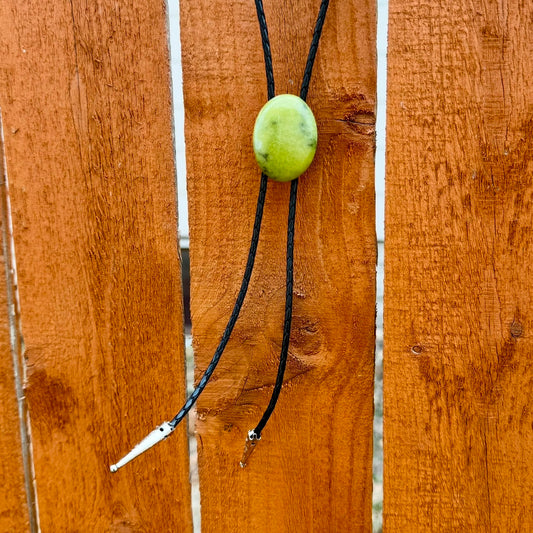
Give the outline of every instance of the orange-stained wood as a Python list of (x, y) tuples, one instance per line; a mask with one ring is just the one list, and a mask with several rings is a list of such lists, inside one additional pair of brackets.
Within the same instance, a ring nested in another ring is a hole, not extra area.
[(191, 531), (186, 428), (182, 426), (173, 437), (112, 476), (108, 467), (159, 423), (174, 413), (184, 398), (181, 283), (177, 231), (165, 3), (140, 0), (133, 3), (104, 0), (52, 3), (6, 1), (0, 3), (0, 104), (3, 113), (24, 340), (27, 378), (25, 391), (30, 412), (36, 482), (42, 531)]
[(0, 531), (29, 531), (29, 526), (28, 508), (25, 489), (19, 424), (9, 338), (9, 333), (7, 325), (7, 305), (5, 297), (5, 285), (3, 285), (0, 301), (3, 310), (0, 334), (0, 476), (1, 481), (0, 488)]
[[(10, 325), (16, 328), (15, 307), (11, 304), (8, 308), (8, 301), (13, 304), (13, 296), (8, 297), (8, 282), (11, 296), (13, 287), (13, 277), (7, 275), (6, 264), (10, 265), (9, 255), (6, 251), (9, 247), (9, 239), (6, 185), (6, 170), (4, 166), (4, 149), (2, 135), (2, 122), (0, 118), (0, 265), (0, 455), (0, 531), (29, 531), (30, 516), (26, 493), (21, 438), (21, 429), (18, 409), (16, 377), (19, 371), (19, 363), (14, 364), (10, 333)], [(28, 428), (23, 428), (26, 436)]]
[[(316, 61), (308, 101), (316, 116), (319, 131), (318, 152), (309, 172), (300, 179), (295, 242), (294, 316), (287, 372), (279, 403), (246, 469), (239, 468), (247, 431), (256, 425), (269, 400), (275, 379), (281, 344), (285, 293), (285, 250), (289, 184), (270, 183), (256, 265), (241, 316), (215, 375), (198, 403), (198, 435), (203, 531), (274, 531), (278, 532), (371, 531), (373, 374), (376, 257), (374, 223), (375, 2), (351, 2), (344, 0), (331, 3)], [(253, 1), (181, 0), (181, 15), (191, 249), (191, 303), (197, 379), (210, 361), (231, 312), (243, 273), (250, 240), (260, 175), (251, 147), (254, 118), (266, 100), (266, 82), (259, 29)], [(320, 1), (264, 0), (273, 54), (277, 93), (298, 93)]]
[(384, 523), (385, 531), (442, 531), (495, 532), (533, 531), (533, 201), (533, 61), (533, 6), (531, 2), (473, 1), (460, 0), (453, 2), (391, 0), (389, 26), (388, 121), (385, 277), (384, 432), (385, 436)]

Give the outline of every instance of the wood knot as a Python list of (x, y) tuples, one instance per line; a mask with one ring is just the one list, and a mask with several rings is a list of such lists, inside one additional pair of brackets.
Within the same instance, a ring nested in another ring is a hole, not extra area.
[(322, 337), (318, 320), (314, 318), (303, 316), (294, 316), (291, 337), (291, 346), (294, 350), (294, 353), (306, 357), (310, 357), (319, 354), (322, 342)]
[(510, 328), (510, 333), (513, 338), (517, 338), (522, 336), (523, 332), (523, 327), (521, 323), (515, 320), (511, 325)]

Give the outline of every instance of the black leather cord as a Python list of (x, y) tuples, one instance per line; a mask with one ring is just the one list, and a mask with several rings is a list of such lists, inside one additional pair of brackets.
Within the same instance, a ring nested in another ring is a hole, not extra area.
[(297, 198), (298, 179), (294, 179), (291, 183), (288, 220), (287, 244), (286, 267), (286, 294), (285, 313), (283, 333), (282, 345), (276, 380), (274, 387), (268, 406), (263, 415), (259, 423), (253, 431), (257, 439), (261, 439), (261, 433), (271, 416), (274, 410), (282, 388), (288, 353), (292, 316), (293, 284), (293, 266), (294, 234), (295, 218)]
[[(251, 242), (247, 262), (240, 289), (230, 317), (213, 357), (196, 388), (180, 410), (172, 420), (159, 426), (146, 437), (116, 464), (109, 468), (114, 472), (170, 434), (188, 413), (206, 386), (216, 368), (233, 330), (240, 313), (248, 288), (255, 260), (258, 245), (268, 181), (268, 177), (262, 172)], [(256, 429), (249, 432), (241, 466), (246, 466), (246, 458), (254, 447), (262, 430), (268, 421), (276, 405), (282, 387), (288, 352), (292, 315), (293, 270), (294, 233), (298, 180), (294, 179), (291, 184), (288, 224), (286, 272), (286, 298), (282, 348), (276, 381), (269, 404)], [(274, 79), (270, 46), (267, 25), (261, 0), (255, 1), (261, 32), (267, 82), (268, 99), (273, 98), (275, 93)], [(307, 95), (314, 61), (329, 1), (323, 0), (320, 9), (304, 73), (300, 96), (304, 101)]]
[(301, 87), (300, 96), (304, 101), (306, 100), (310, 82), (315, 59), (325, 19), (329, 5), (329, 0), (322, 0), (318, 15), (308, 56)]
[(228, 342), (238, 317), (247, 292), (255, 260), (259, 237), (268, 181), (268, 177), (262, 173), (252, 236), (247, 262), (240, 289), (232, 313), (216, 350), (209, 365), (203, 375), (199, 383), (194, 390), (181, 409), (169, 423), (174, 429), (179, 423), (185, 417), (196, 401), (206, 386), (214, 371)]
[[(262, 173), (252, 237), (245, 271), (239, 292), (232, 313), (211, 361), (198, 384), (181, 409), (169, 423), (174, 428), (179, 424), (193, 406), (209, 381), (217, 365), (228, 342), (237, 320), (248, 289), (257, 250), (268, 181), (268, 177)], [(286, 300), (282, 347), (275, 386), (268, 406), (258, 425), (254, 431), (259, 439), (262, 430), (268, 421), (275, 407), (282, 387), (288, 352), (292, 314), (293, 268), (294, 228), (298, 182), (296, 178), (291, 184), (288, 225), (286, 272)], [(275, 88), (271, 52), (267, 25), (262, 0), (255, 0), (256, 8), (260, 27), (266, 72), (268, 99), (274, 98)], [(304, 74), (300, 95), (302, 99), (306, 99), (317, 49), (328, 6), (330, 0), (322, 0)]]
[[(294, 232), (298, 185), (298, 179), (294, 179), (291, 183), (289, 206), (286, 261), (286, 291), (285, 314), (282, 345), (276, 380), (268, 406), (256, 428), (251, 432), (254, 439), (259, 440), (263, 430), (274, 410), (282, 388), (290, 341), (290, 334), (292, 319), (293, 279)], [(322, 0), (317, 19), (307, 60), (300, 92), (300, 96), (304, 101), (306, 100), (315, 59), (329, 3), (329, 0)], [(272, 66), (268, 36), (267, 24), (261, 0), (256, 0), (256, 5), (261, 33), (267, 74), (267, 83), (269, 83), (269, 77), (268, 73), (272, 71)], [(272, 89), (275, 83), (272, 76)], [(267, 54), (269, 62), (267, 64)]]
[(275, 87), (273, 69), (271, 51), (268, 33), (268, 29), (265, 15), (262, 0), (255, 0), (256, 10), (260, 28), (262, 44), (263, 49), (267, 84), (267, 91), (269, 100), (273, 98), (275, 94)]

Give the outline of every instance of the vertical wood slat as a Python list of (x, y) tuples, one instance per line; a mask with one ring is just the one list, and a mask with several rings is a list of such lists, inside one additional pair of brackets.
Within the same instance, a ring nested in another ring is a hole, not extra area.
[[(247, 431), (255, 426), (268, 402), (275, 378), (281, 343), (285, 285), (285, 241), (289, 185), (270, 182), (256, 266), (240, 318), (214, 377), (198, 403), (198, 438), (203, 531), (371, 531), (373, 374), (375, 291), (374, 179), (373, 175), (375, 84), (375, 2), (332, 2), (318, 53), (308, 101), (318, 121), (319, 145), (315, 162), (300, 183), (296, 226), (294, 312), (290, 352), (285, 382), (278, 405), (247, 468), (238, 467)], [(190, 223), (191, 301), (197, 379), (206, 368), (228, 320), (241, 280), (249, 244), (260, 175), (250, 146), (254, 119), (267, 97), (259, 30), (253, 1), (181, 1), (182, 46)], [(320, 2), (304, 1), (291, 2), (264, 1), (272, 47), (277, 93), (298, 92)]]
[(72, 1), (66, 3), (2, 1), (0, 9), (0, 103), (4, 117), (5, 131), (27, 371), (26, 396), (29, 404), (41, 527), (43, 532), (62, 531), (154, 530), (191, 531), (186, 427), (180, 428), (172, 438), (112, 476), (108, 467), (164, 418), (172, 415), (184, 398), (181, 283), (177, 231), (166, 26), (164, 2)]
[(15, 375), (16, 370), (13, 361), (10, 333), (9, 313), (13, 312), (8, 306), (8, 293), (6, 267), (10, 262), (6, 256), (5, 249), (9, 232), (6, 226), (7, 217), (6, 170), (4, 166), (4, 150), (2, 121), (0, 117), (0, 236), (1, 256), (0, 267), (1, 276), (0, 291), (0, 345), (0, 478), (2, 482), (0, 486), (0, 531), (27, 531), (30, 526), (30, 517), (26, 495), (25, 480), (17, 397), (17, 389)]
[(533, 360), (533, 328), (533, 166), (533, 85), (533, 9), (530, 2), (447, 2), (391, 0), (389, 25), (386, 222), (385, 256), (384, 451), (384, 531), (533, 531)]
[(1, 288), (0, 304), (4, 312), (0, 335), (0, 352), (1, 356), (0, 365), (0, 478), (2, 482), (0, 486), (0, 531), (27, 531), (29, 527), (28, 507), (26, 498), (18, 416), (12, 365), (10, 343), (5, 310), (8, 308), (5, 298), (5, 287)]

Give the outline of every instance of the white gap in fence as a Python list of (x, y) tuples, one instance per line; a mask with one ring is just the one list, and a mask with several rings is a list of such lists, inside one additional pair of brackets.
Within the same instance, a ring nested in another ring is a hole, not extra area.
[[(177, 179), (178, 221), (180, 244), (182, 255), (188, 254), (189, 242), (188, 210), (184, 127), (184, 113), (180, 31), (179, 0), (167, 3), (169, 40), (171, 67), (173, 105), (174, 115), (174, 144)], [(188, 428), (189, 456), (189, 473), (191, 489), (191, 500), (193, 524), (193, 533), (200, 533), (201, 527), (200, 493), (199, 484), (197, 446), (194, 423), (196, 418), (196, 410), (194, 407), (187, 418)], [(194, 388), (194, 360), (190, 324), (185, 324), (186, 385), (188, 396)], [(183, 266), (189, 264), (188, 260), (182, 262), (182, 277), (184, 288), (184, 293), (189, 294), (188, 285), (190, 279), (189, 270)], [(188, 306), (188, 302), (184, 302), (184, 306)]]

